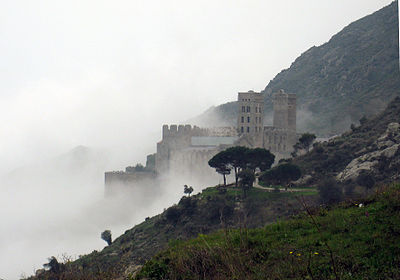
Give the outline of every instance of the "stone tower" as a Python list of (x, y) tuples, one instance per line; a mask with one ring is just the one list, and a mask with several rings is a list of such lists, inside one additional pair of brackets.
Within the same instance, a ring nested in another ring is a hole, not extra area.
[(263, 129), (264, 105), (264, 101), (263, 97), (260, 93), (252, 91), (246, 92), (238, 92), (238, 116), (237, 127), (239, 135), (252, 135), (252, 136), (260, 134), (261, 136)]
[(279, 128), (287, 129), (291, 130), (296, 131), (296, 94), (285, 93), (282, 89), (273, 95), (274, 116), (273, 117), (273, 126)]

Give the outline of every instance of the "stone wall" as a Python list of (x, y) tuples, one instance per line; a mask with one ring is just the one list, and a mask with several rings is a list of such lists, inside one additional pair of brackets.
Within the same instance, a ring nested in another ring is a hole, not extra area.
[(157, 143), (156, 164), (156, 171), (159, 173), (169, 172), (168, 171), (171, 167), (172, 154), (177, 151), (181, 150), (185, 150), (191, 146), (191, 141), (192, 137), (219, 136), (217, 137), (230, 136), (237, 136), (237, 132), (236, 128), (232, 127), (210, 128), (202, 128), (195, 126), (193, 127), (189, 125), (163, 125), (162, 132), (162, 140)]
[(268, 127), (264, 127), (263, 142), (264, 143), (263, 147), (271, 152), (276, 155), (280, 153), (284, 157), (288, 157), (293, 151), (293, 145), (295, 145), (297, 137), (295, 131), (293, 131), (286, 129), (274, 127)]
[(172, 151), (170, 159), (170, 172), (174, 173), (186, 178), (198, 179), (217, 176), (215, 170), (208, 165), (208, 161), (220, 151), (216, 148), (188, 148), (190, 149)]
[(285, 93), (284, 90), (281, 90), (273, 95), (273, 108), (274, 112), (273, 117), (273, 127), (293, 130), (296, 131), (296, 94)]

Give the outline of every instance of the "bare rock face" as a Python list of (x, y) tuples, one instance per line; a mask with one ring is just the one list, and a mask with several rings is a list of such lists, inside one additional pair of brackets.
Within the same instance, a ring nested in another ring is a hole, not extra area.
[(142, 267), (142, 265), (139, 265), (133, 264), (129, 266), (128, 267), (125, 271), (124, 273), (125, 277), (129, 277), (134, 278), (138, 272), (139, 272)]
[[(354, 159), (346, 166), (344, 170), (337, 175), (337, 179), (343, 182), (349, 180), (353, 180), (357, 178), (362, 171), (374, 172), (379, 163), (383, 160), (388, 161), (392, 161), (392, 160), (398, 152), (400, 148), (400, 123), (390, 123), (387, 128), (386, 132), (380, 137), (378, 139), (368, 150), (373, 150)], [(374, 149), (371, 147), (377, 147)]]

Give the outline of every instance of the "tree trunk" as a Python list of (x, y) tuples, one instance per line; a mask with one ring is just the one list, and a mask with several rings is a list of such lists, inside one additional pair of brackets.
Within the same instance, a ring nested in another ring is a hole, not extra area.
[(238, 187), (238, 172), (237, 167), (234, 168), (235, 174), (235, 187)]
[(224, 183), (224, 187), (226, 187), (226, 176), (227, 175), (223, 174)]

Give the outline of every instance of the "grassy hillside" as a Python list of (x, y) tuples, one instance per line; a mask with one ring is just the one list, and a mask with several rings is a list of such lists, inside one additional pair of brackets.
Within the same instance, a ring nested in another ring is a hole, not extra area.
[(400, 279), (400, 184), (380, 190), (378, 194), (362, 202), (349, 202), (328, 210), (324, 208), (310, 210), (306, 213), (288, 221), (278, 222), (263, 228), (253, 229), (244, 228), (219, 232), (209, 235), (200, 235), (195, 239), (184, 242), (176, 242), (146, 263), (136, 279), (328, 279)]
[(185, 240), (195, 237), (199, 234), (206, 234), (224, 228), (246, 227), (251, 228), (264, 225), (293, 215), (301, 211), (301, 206), (296, 199), (296, 195), (304, 195), (310, 205), (315, 205), (317, 201), (316, 191), (309, 189), (299, 193), (281, 192), (275, 193), (253, 188), (248, 194), (246, 198), (243, 198), (241, 190), (231, 187), (225, 192), (221, 192), (215, 187), (205, 189), (202, 193), (189, 197), (182, 197), (178, 204), (167, 209), (161, 214), (151, 218), (127, 231), (115, 240), (111, 245), (106, 247), (100, 252), (95, 251), (90, 254), (81, 257), (77, 260), (69, 262), (56, 273), (50, 271), (42, 273), (39, 277), (33, 277), (29, 279), (114, 279), (118, 277), (123, 277), (150, 258), (176, 240)]
[[(263, 91), (266, 103), (264, 112), (272, 112), (271, 94), (280, 89), (298, 94), (298, 127), (300, 131), (309, 131), (321, 135), (330, 135), (339, 134), (349, 128), (351, 123), (357, 124), (359, 119), (364, 115), (368, 116), (380, 112), (392, 98), (400, 94), (400, 85), (398, 45), (398, 22), (397, 1), (372, 14), (350, 24), (324, 44), (317, 47), (312, 47), (295, 60), (289, 68), (282, 71), (269, 83)], [(237, 110), (235, 101), (211, 109), (194, 120), (200, 123), (210, 123), (224, 125), (235, 125)]]

